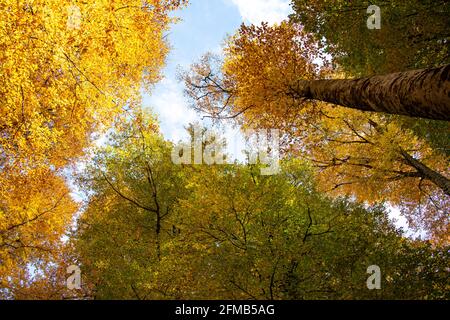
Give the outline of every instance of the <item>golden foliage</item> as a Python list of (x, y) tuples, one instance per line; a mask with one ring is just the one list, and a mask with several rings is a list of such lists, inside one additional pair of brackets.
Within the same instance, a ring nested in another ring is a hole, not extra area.
[[(68, 227), (77, 208), (70, 196), (64, 179), (63, 168), (79, 157), (91, 141), (93, 132), (100, 133), (107, 129), (118, 115), (133, 108), (140, 103), (140, 92), (143, 85), (147, 90), (161, 78), (160, 72), (169, 49), (164, 37), (170, 24), (176, 20), (168, 14), (188, 2), (183, 0), (119, 1), (112, 0), (88, 1), (70, 3), (58, 0), (22, 0), (16, 1), (0, 0), (0, 96), (1, 100), (0, 113), (0, 281), (3, 285), (7, 275), (15, 274), (14, 267), (27, 267), (27, 262), (55, 249)], [(11, 281), (18, 281), (14, 276)]]

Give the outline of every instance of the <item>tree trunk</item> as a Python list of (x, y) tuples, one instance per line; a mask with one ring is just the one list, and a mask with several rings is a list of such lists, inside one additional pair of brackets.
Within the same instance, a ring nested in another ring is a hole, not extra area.
[(304, 98), (318, 100), (359, 110), (426, 118), (440, 120), (450, 121), (450, 64), (438, 68), (417, 70), (381, 75), (358, 79), (346, 80), (325, 80), (299, 81), (299, 87), (291, 93), (298, 98)]
[(160, 215), (158, 211), (157, 215), (156, 224), (156, 244), (157, 258), (160, 263), (161, 260), (161, 221), (162, 220)]
[(422, 175), (422, 177), (430, 181), (440, 188), (448, 196), (450, 196), (450, 180), (438, 172), (433, 170), (421, 162), (412, 157), (411, 155), (406, 152), (402, 150), (401, 153), (404, 159)]

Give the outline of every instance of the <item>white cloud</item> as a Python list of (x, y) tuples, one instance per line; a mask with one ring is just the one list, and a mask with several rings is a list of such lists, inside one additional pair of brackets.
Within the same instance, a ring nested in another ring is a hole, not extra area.
[(291, 13), (290, 0), (228, 0), (238, 7), (240, 14), (244, 20), (253, 24), (259, 24), (262, 22), (267, 22), (270, 24), (279, 23), (287, 18), (287, 16)]
[(165, 77), (156, 87), (151, 96), (146, 96), (145, 103), (146, 106), (150, 106), (157, 114), (161, 124), (161, 129), (166, 139), (176, 142), (183, 139), (187, 134), (185, 128), (189, 123), (193, 123), (199, 120), (199, 118), (195, 112), (188, 107), (186, 99), (183, 94), (183, 87), (174, 80)]

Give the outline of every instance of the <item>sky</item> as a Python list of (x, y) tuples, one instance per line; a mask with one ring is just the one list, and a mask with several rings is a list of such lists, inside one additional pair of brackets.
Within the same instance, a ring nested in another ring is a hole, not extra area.
[[(242, 23), (251, 24), (259, 24), (264, 21), (271, 24), (278, 23), (287, 18), (291, 11), (289, 0), (191, 0), (190, 4), (185, 8), (177, 12), (176, 16), (182, 20), (173, 26), (167, 36), (172, 49), (168, 57), (163, 79), (150, 94), (145, 94), (143, 102), (145, 107), (150, 107), (157, 113), (164, 137), (175, 142), (187, 139), (184, 127), (190, 123), (197, 122), (202, 122), (200, 117), (188, 107), (188, 102), (183, 93), (183, 84), (178, 82), (177, 73), (178, 68), (188, 69), (191, 64), (197, 62), (204, 53), (209, 52), (220, 53), (222, 44), (228, 35), (234, 34)], [(235, 139), (227, 139), (232, 153), (236, 152), (235, 142), (230, 140), (239, 139), (239, 137), (233, 137)], [(238, 135), (231, 128), (227, 128), (227, 137)]]

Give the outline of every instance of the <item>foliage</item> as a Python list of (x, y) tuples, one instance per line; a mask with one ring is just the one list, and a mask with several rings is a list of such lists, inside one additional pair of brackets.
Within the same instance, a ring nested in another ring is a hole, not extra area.
[(69, 195), (69, 189), (65, 182), (64, 169), (80, 156), (93, 139), (93, 133), (100, 134), (110, 126), (115, 117), (125, 110), (132, 109), (139, 103), (142, 84), (148, 89), (158, 80), (168, 49), (164, 36), (173, 20), (168, 14), (186, 2), (178, 0), (126, 1), (88, 1), (69, 3), (54, 0), (18, 1), (0, 0), (0, 93), (1, 100), (0, 117), (0, 287), (12, 288), (24, 280), (25, 269), (31, 264), (46, 260), (57, 251), (62, 237), (70, 226), (78, 207)]
[[(450, 5), (447, 1), (416, 0), (372, 1), (361, 0), (353, 1), (338, 0), (334, 1), (312, 0), (292, 0), (294, 14), (290, 17), (294, 21), (299, 22), (307, 32), (311, 32), (332, 57), (334, 61), (352, 74), (363, 75), (375, 73), (379, 74), (440, 65), (448, 63), (450, 58), (449, 44), (450, 36), (448, 32)], [(381, 7), (381, 30), (369, 30), (366, 23), (369, 16), (367, 9), (371, 3)]]
[[(66, 232), (72, 221), (72, 216), (78, 207), (69, 195), (70, 192), (63, 178), (55, 175), (47, 169), (37, 169), (32, 171), (31, 177), (17, 177), (7, 189), (2, 185), (0, 196), (0, 287), (8, 290), (7, 296), (24, 286), (22, 282), (27, 282), (33, 275), (33, 270), (39, 270), (41, 266), (45, 265), (53, 261), (54, 256), (62, 246), (61, 238)], [(3, 297), (3, 292), (0, 292), (0, 297)]]
[[(286, 161), (282, 174), (277, 176), (259, 176), (259, 166), (237, 164), (207, 167), (175, 165), (167, 161), (168, 151), (157, 132), (144, 130), (138, 140), (126, 129), (125, 140), (99, 150), (95, 165), (88, 168), (81, 181), (89, 184), (92, 194), (87, 209), (82, 218), (76, 242), (85, 279), (89, 283), (92, 297), (98, 299), (323, 299), (409, 298), (421, 299), (446, 297), (445, 249), (433, 249), (427, 244), (404, 239), (388, 220), (386, 212), (381, 207), (365, 208), (346, 199), (331, 200), (318, 193), (312, 181), (309, 167), (300, 161)], [(378, 292), (370, 291), (366, 288), (367, 266), (378, 263), (383, 271), (383, 290)], [(162, 208), (169, 208), (161, 224), (159, 239), (155, 223), (157, 215), (144, 208), (157, 209), (156, 202)], [(425, 265), (419, 270), (416, 265), (418, 254)], [(150, 181), (146, 162), (150, 164), (154, 180)], [(156, 198), (152, 185), (156, 187)]]
[[(316, 1), (293, 0), (294, 14), (280, 25), (243, 26), (224, 43), (224, 58), (208, 53), (181, 76), (194, 109), (215, 121), (229, 120), (245, 129), (281, 129), (281, 173), (271, 176), (260, 175), (262, 164), (178, 165), (173, 163), (173, 143), (165, 140), (152, 113), (140, 108), (142, 88), (149, 91), (160, 78), (169, 47), (164, 37), (173, 21), (172, 12), (186, 4), (188, 0), (121, 1), (109, 0), (74, 2), (63, 7), (60, 0), (0, 1), (0, 96), (3, 102), (0, 111), (0, 299), (448, 299), (449, 223), (448, 123), (375, 114), (336, 107), (300, 94), (305, 83), (322, 79), (347, 78), (448, 63), (448, 1), (378, 1), (382, 11), (382, 30), (368, 30), (366, 26), (368, 1)], [(410, 239), (393, 225), (387, 210), (391, 204), (399, 207), (414, 228), (428, 230), (428, 240)], [(72, 291), (66, 286), (67, 266), (81, 266), (82, 290)], [(367, 290), (368, 266), (380, 265), (382, 273), (382, 290)], [(186, 128), (192, 143), (205, 149), (216, 142), (203, 131), (195, 136), (193, 124)], [(81, 203), (74, 201), (73, 191), (80, 191)], [(100, 144), (91, 143), (101, 136)]]
[(446, 242), (448, 233), (448, 188), (442, 187), (438, 181), (445, 181), (448, 186), (448, 159), (445, 154), (433, 147), (429, 140), (417, 135), (417, 130), (412, 130), (398, 117), (366, 113), (328, 105), (322, 102), (311, 101), (296, 97), (292, 90), (305, 79), (342, 76), (333, 74), (327, 65), (320, 67), (314, 63), (322, 54), (308, 34), (297, 24), (283, 23), (278, 26), (243, 26), (235, 36), (230, 38), (225, 47), (225, 56), (222, 62), (209, 54), (182, 75), (186, 85), (186, 93), (197, 110), (218, 120), (233, 119), (244, 127), (277, 128), (284, 132), (282, 140), (285, 156), (309, 159), (316, 166), (315, 174), (321, 190), (336, 195), (356, 196), (359, 200), (368, 202), (389, 201), (394, 205), (401, 205), (410, 210), (404, 210), (415, 226), (425, 227), (436, 240)]

